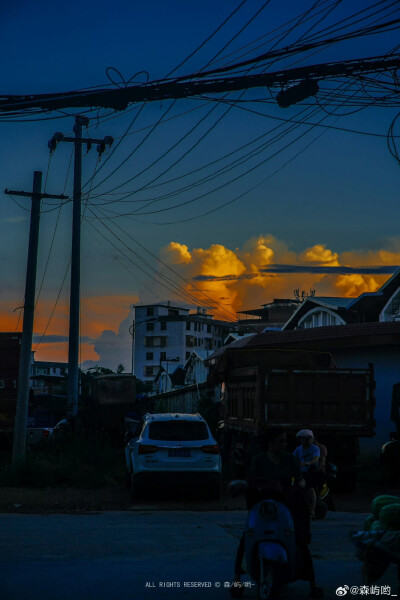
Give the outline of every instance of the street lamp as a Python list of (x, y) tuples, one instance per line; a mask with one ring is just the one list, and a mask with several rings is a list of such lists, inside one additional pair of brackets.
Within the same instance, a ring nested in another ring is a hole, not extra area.
[(135, 348), (135, 326), (144, 323), (152, 322), (157, 321), (157, 320), (158, 319), (155, 317), (151, 318), (136, 322), (134, 320), (129, 328), (129, 333), (131, 334), (132, 338), (132, 363), (131, 367), (132, 375), (134, 375), (134, 370)]

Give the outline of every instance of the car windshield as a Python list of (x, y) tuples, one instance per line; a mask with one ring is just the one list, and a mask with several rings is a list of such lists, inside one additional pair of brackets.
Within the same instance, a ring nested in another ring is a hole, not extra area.
[(149, 428), (149, 438), (154, 440), (165, 441), (189, 441), (206, 440), (209, 436), (207, 426), (205, 422), (197, 421), (170, 420), (168, 421), (159, 421), (150, 423)]

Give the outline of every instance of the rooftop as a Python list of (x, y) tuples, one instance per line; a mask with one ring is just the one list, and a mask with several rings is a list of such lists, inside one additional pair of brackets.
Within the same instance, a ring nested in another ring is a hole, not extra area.
[(323, 345), (327, 342), (342, 342), (346, 340), (347, 345), (351, 340), (358, 345), (369, 345), (387, 343), (400, 343), (400, 322), (374, 322), (349, 324), (290, 330), (276, 331), (267, 331), (242, 338), (218, 350), (211, 356), (214, 358), (222, 355), (226, 350), (243, 348), (250, 349), (275, 348), (302, 345)]

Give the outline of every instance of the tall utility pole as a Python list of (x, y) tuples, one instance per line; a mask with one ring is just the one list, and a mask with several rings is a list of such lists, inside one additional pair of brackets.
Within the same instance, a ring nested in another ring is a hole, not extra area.
[(25, 293), (22, 341), (18, 378), (17, 397), (12, 461), (14, 466), (17, 461), (25, 456), (29, 395), (29, 384), (33, 331), (35, 296), (37, 260), (40, 218), (40, 203), (42, 198), (66, 199), (68, 196), (41, 193), (42, 172), (34, 171), (33, 192), (10, 191), (6, 189), (4, 193), (15, 196), (31, 196), (31, 215)]
[(89, 118), (77, 114), (75, 118), (74, 132), (75, 136), (71, 138), (59, 132), (55, 133), (48, 145), (52, 153), (55, 149), (58, 142), (74, 142), (74, 178), (73, 201), (72, 244), (71, 267), (70, 302), (69, 341), (68, 361), (67, 410), (67, 416), (73, 419), (77, 416), (79, 393), (79, 335), (80, 313), (80, 252), (81, 230), (81, 191), (82, 169), (82, 145), (86, 144), (89, 151), (93, 143), (97, 144), (97, 150), (100, 154), (104, 151), (106, 146), (111, 146), (114, 138), (107, 136), (102, 139), (82, 138), (82, 128), (89, 125)]
[(68, 414), (73, 417), (77, 415), (79, 390), (79, 376), (78, 372), (79, 356), (79, 334), (80, 312), (80, 250), (81, 228), (81, 189), (82, 167), (82, 125), (88, 126), (89, 121), (87, 118), (78, 115), (75, 119), (74, 131), (75, 135), (74, 148), (74, 170), (73, 203), (72, 242), (71, 275), (70, 298), (69, 346), (68, 351), (68, 375), (67, 396)]

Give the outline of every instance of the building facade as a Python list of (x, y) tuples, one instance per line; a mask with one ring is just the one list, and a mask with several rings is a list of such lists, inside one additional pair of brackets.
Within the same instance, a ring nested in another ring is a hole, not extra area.
[(132, 345), (132, 372), (140, 379), (145, 382), (152, 383), (162, 368), (168, 374), (172, 373), (178, 368), (182, 368), (194, 350), (211, 353), (221, 347), (227, 335), (236, 329), (235, 324), (226, 321), (214, 320), (213, 316), (204, 308), (198, 307), (193, 311), (188, 308), (174, 305), (170, 302), (156, 304), (135, 306), (135, 319), (132, 330), (133, 336)]
[(249, 333), (261, 332), (265, 330), (281, 330), (289, 319), (301, 304), (301, 300), (297, 299), (275, 299), (270, 303), (262, 305), (261, 308), (239, 311), (238, 332)]
[(68, 369), (68, 364), (64, 363), (48, 361), (36, 361), (33, 359), (31, 363), (31, 374), (30, 378), (31, 382), (31, 387), (35, 395), (42, 394), (60, 393), (60, 389), (65, 380)]

